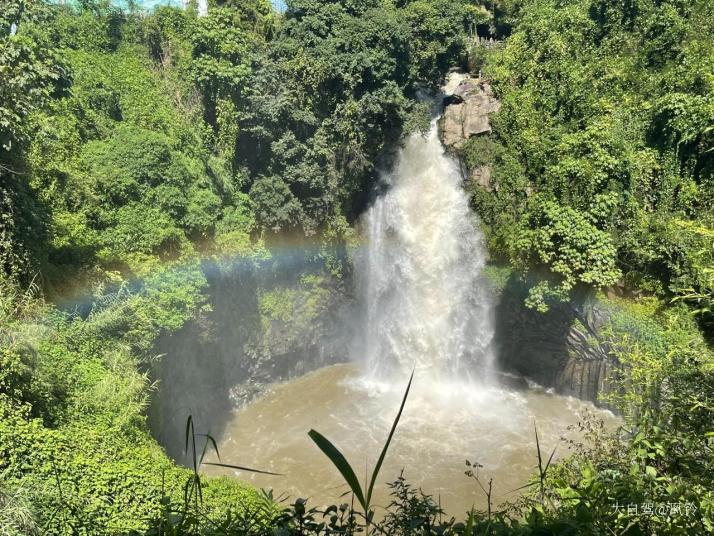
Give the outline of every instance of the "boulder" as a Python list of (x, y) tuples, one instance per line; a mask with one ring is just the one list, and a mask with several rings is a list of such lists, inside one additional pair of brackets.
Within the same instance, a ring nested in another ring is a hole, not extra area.
[(471, 136), (487, 134), (491, 132), (491, 128), (489, 116), (500, 109), (500, 103), (493, 94), (492, 88), (486, 80), (475, 78), (465, 78), (456, 88), (452, 94), (445, 97), (444, 103), (445, 107), (439, 125), (442, 142), (449, 149), (460, 149)]
[(470, 170), (470, 178), (473, 183), (485, 189), (486, 191), (491, 192), (498, 189), (497, 184), (493, 184), (491, 179), (492, 173), (491, 165), (483, 165)]

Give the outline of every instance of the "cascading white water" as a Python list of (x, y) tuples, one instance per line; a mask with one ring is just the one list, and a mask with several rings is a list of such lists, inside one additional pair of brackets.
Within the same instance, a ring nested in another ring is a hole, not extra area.
[(486, 259), (482, 237), (476, 226), (476, 217), (470, 210), (458, 163), (445, 152), (438, 135), (437, 119), (433, 119), (428, 135), (413, 134), (401, 149), (393, 172), (384, 177), (388, 191), (375, 201), (363, 219), (366, 247), (356, 259), (358, 285), (363, 313), (363, 324), (360, 340), (355, 349), (357, 361), (366, 365), (366, 374), (379, 377), (428, 368), (431, 379), (445, 379), (467, 373), (475, 374), (475, 379), (485, 380), (493, 365), (492, 337), (492, 306), (479, 275)]
[[(414, 486), (436, 497), (447, 511), (459, 516), (473, 507), (486, 508), (484, 494), (464, 473), (464, 459), (478, 460), (483, 481), (493, 477), (493, 503), (515, 499), (512, 490), (522, 489), (534, 467), (536, 447), (532, 435), (534, 420), (538, 422), (540, 444), (550, 450), (567, 431), (567, 427), (581, 420), (584, 413), (596, 410), (590, 404), (532, 389), (515, 391), (493, 384), (474, 387), (475, 379), (487, 384), (493, 364), (492, 339), (492, 305), (479, 277), (486, 255), (475, 217), (470, 211), (457, 163), (446, 154), (438, 138), (435, 120), (427, 137), (413, 135), (402, 148), (393, 172), (384, 177), (386, 192), (377, 199), (362, 221), (365, 244), (354, 259), (363, 313), (354, 358), (366, 371), (347, 364), (326, 367), (270, 389), (259, 400), (241, 409), (227, 426), (220, 443), (221, 454), (247, 465), (287, 474), (284, 480), (253, 473), (236, 473), (259, 487), (273, 486), (294, 496), (310, 496), (313, 505), (333, 504), (346, 489), (341, 476), (304, 433), (313, 427), (335, 442), (351, 463), (372, 468), (389, 432), (411, 368), (416, 367), (418, 373), (382, 470), (374, 498), (375, 504), (390, 504), (389, 488), (382, 483), (403, 474)], [(217, 474), (227, 469), (214, 467)]]

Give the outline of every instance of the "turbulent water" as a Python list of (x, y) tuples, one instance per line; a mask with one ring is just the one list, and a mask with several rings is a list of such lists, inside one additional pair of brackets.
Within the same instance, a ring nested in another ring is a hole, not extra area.
[(436, 118), (427, 136), (414, 134), (406, 141), (393, 172), (386, 177), (387, 191), (377, 199), (364, 218), (366, 248), (356, 261), (364, 327), (354, 352), (356, 361), (365, 365), (368, 374), (377, 377), (405, 375), (413, 368), (428, 373), (430, 379), (440, 381), (469, 374), (478, 379), (486, 379), (494, 360), (491, 344), (493, 335), (491, 302), (478, 277), (487, 257), (464, 191), (458, 162), (446, 155), (439, 139)]
[[(493, 387), (477, 389), (468, 381), (430, 382), (428, 377), (417, 376), (375, 489), (374, 505), (385, 506), (389, 503), (389, 482), (395, 480), (403, 470), (408, 482), (435, 497), (449, 514), (462, 517), (471, 506), (486, 508), (486, 500), (477, 483), (464, 475), (466, 460), (481, 463), (480, 476), (485, 485), (493, 477), (493, 500), (496, 505), (518, 497), (513, 491), (525, 485), (538, 464), (533, 427), (537, 424), (541, 448), (549, 454), (557, 446), (556, 458), (568, 452), (560, 437), (579, 438), (577, 430), (568, 430), (592, 411), (612, 425), (617, 421), (607, 412), (599, 411), (590, 404), (573, 398), (557, 396), (541, 389), (510, 390)], [(279, 472), (285, 476), (270, 476), (212, 468), (210, 474), (234, 474), (260, 488), (272, 488), (293, 498), (306, 497), (315, 506), (345, 502), (347, 488), (338, 472), (306, 435), (312, 427), (334, 442), (361, 476), (374, 466), (400, 403), (406, 382), (381, 382), (365, 379), (355, 365), (335, 365), (321, 369), (289, 382), (275, 385), (260, 399), (236, 413), (219, 443), (222, 461)]]
[[(524, 486), (538, 461), (533, 432), (537, 424), (542, 447), (550, 451), (568, 431), (590, 411), (613, 423), (611, 414), (596, 410), (591, 404), (552, 394), (537, 388), (511, 390), (498, 385), (493, 348), (492, 303), (480, 277), (486, 255), (475, 217), (470, 211), (457, 162), (444, 153), (434, 120), (427, 136), (414, 135), (405, 142), (392, 172), (384, 176), (384, 188), (362, 220), (363, 247), (355, 257), (359, 310), (354, 319), (358, 335), (353, 346), (352, 364), (327, 367), (289, 382), (272, 386), (260, 399), (236, 412), (219, 443), (223, 461), (283, 473), (282, 477), (236, 472), (259, 487), (271, 487), (295, 497), (310, 497), (316, 506), (341, 501), (346, 488), (339, 473), (306, 435), (313, 427), (335, 442), (360, 474), (372, 467), (387, 436), (411, 370), (415, 371), (413, 387), (381, 473), (375, 499), (379, 506), (389, 502), (387, 481), (393, 481), (403, 469), (408, 481), (436, 497), (449, 513), (460, 515), (473, 506), (485, 507), (485, 498), (477, 483), (465, 476), (465, 459), (480, 462), (483, 483), (493, 478), (495, 504), (514, 498), (513, 490)], [(211, 472), (223, 473), (227, 470), (211, 468)]]

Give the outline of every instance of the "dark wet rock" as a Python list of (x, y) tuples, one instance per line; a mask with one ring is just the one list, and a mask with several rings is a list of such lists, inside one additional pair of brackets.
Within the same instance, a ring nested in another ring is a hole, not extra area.
[(613, 389), (612, 380), (617, 371), (618, 365), (602, 335), (602, 329), (607, 320), (609, 313), (606, 307), (595, 299), (584, 299), (574, 303), (554, 304), (547, 313), (540, 313), (524, 306), (525, 291), (513, 283), (502, 292), (496, 313), (496, 339), (498, 343), (499, 366), (505, 371), (526, 377), (545, 387), (552, 387), (557, 393), (591, 401), (600, 406), (607, 407), (601, 398)]
[(149, 411), (150, 425), (154, 434), (170, 455), (179, 461), (183, 461), (183, 436), (188, 416), (192, 416), (197, 430), (219, 436), (235, 410), (260, 396), (272, 382), (288, 380), (324, 366), (347, 360), (346, 339), (342, 338), (341, 312), (349, 302), (338, 282), (325, 278), (318, 284), (306, 286), (299, 278), (300, 272), (292, 273), (289, 265), (284, 273), (272, 274), (269, 281), (261, 280), (262, 273), (249, 262), (239, 262), (232, 266), (203, 266), (209, 285), (208, 297), (210, 309), (174, 333), (159, 337), (154, 352), (161, 357), (153, 363), (150, 372), (152, 379), (158, 382)]

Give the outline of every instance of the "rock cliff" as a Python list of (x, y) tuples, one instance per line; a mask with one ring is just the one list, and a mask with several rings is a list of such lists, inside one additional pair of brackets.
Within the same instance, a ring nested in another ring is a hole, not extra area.
[(447, 148), (459, 151), (470, 137), (491, 133), (490, 115), (500, 109), (500, 103), (495, 97), (488, 81), (481, 79), (468, 77), (461, 81), (452, 94), (445, 97), (444, 110), (439, 125), (442, 141)]
[(154, 394), (149, 412), (150, 425), (155, 436), (174, 459), (184, 461), (182, 436), (188, 414), (202, 427), (219, 437), (234, 411), (264, 391), (265, 387), (272, 382), (293, 378), (327, 365), (347, 360), (346, 336), (340, 312), (350, 304), (338, 282), (327, 277), (307, 276), (301, 271), (299, 261), (282, 260), (282, 268), (257, 267), (250, 261), (239, 259), (222, 262), (222, 266), (205, 262), (204, 272), (208, 281), (208, 310), (175, 333), (158, 338), (154, 352), (163, 357), (152, 364), (151, 377), (161, 385)]
[(511, 284), (501, 294), (496, 313), (496, 339), (499, 343), (499, 365), (503, 370), (521, 375), (547, 387), (551, 387), (558, 393), (592, 401), (601, 406), (607, 406), (598, 397), (613, 390), (612, 380), (618, 366), (603, 335), (603, 329), (610, 313), (605, 305), (593, 299), (585, 299), (570, 303), (554, 304), (547, 313), (539, 313), (524, 306), (526, 291), (515, 284)]

